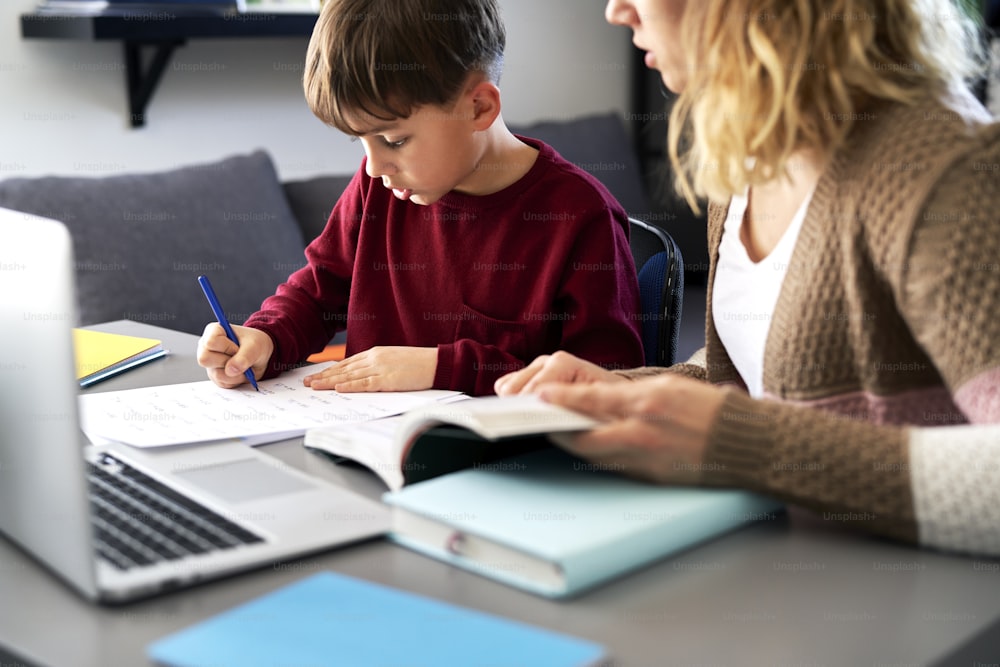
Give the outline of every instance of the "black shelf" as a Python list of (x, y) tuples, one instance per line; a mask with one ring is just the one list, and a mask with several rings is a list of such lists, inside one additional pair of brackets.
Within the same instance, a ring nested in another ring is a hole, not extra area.
[[(119, 41), (123, 43), (130, 114), (129, 119), (132, 128), (145, 125), (147, 106), (175, 49), (185, 44), (188, 39), (310, 36), (317, 19), (317, 14), (267, 13), (184, 15), (172, 11), (154, 12), (122, 12), (113, 15), (25, 14), (21, 16), (21, 34), (24, 39), (64, 39), (88, 41)], [(144, 64), (143, 49), (152, 50), (152, 56), (148, 64)]]
[(318, 15), (283, 13), (277, 14), (249, 13), (245, 14), (185, 15), (166, 11), (157, 13), (122, 12), (116, 15), (66, 15), (26, 14), (21, 16), (21, 33), (24, 38), (43, 38), (89, 40), (167, 41), (195, 38), (233, 38), (307, 36), (311, 34)]

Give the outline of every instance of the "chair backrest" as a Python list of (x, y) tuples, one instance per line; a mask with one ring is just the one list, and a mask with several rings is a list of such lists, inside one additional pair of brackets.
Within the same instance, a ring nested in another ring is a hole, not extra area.
[(638, 274), (642, 311), (642, 334), (646, 366), (668, 366), (674, 363), (677, 350), (683, 297), (684, 275), (684, 265), (680, 250), (670, 235), (664, 230), (634, 218), (630, 218), (630, 245)]

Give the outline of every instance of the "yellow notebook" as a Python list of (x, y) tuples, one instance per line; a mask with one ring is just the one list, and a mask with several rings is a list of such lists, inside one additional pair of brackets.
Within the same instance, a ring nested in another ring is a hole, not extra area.
[(74, 328), (73, 335), (76, 363), (76, 375), (81, 387), (86, 387), (147, 362), (165, 356), (167, 352), (163, 348), (160, 340)]

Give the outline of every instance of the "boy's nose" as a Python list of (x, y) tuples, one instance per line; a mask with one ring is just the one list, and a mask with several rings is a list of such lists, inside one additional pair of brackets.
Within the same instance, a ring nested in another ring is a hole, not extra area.
[(396, 170), (390, 161), (380, 159), (376, 154), (369, 154), (366, 164), (366, 172), (370, 178), (380, 178), (384, 176), (388, 176), (394, 174)]

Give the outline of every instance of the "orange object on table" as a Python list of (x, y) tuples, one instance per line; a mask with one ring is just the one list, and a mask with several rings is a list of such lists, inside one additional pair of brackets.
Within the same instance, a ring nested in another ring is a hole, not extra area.
[(346, 348), (346, 344), (338, 344), (334, 345), (329, 345), (322, 351), (309, 356), (307, 359), (310, 363), (316, 363), (330, 361), (340, 361), (344, 359)]

